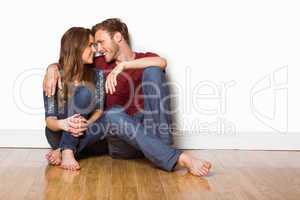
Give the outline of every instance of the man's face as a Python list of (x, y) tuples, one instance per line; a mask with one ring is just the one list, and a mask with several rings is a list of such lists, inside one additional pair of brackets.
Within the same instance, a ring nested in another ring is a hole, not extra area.
[(99, 29), (95, 34), (95, 41), (97, 44), (97, 51), (101, 52), (104, 56), (105, 57), (105, 61), (109, 63), (110, 62), (114, 61), (117, 57), (119, 51), (119, 47), (117, 43), (116, 42), (107, 31)]

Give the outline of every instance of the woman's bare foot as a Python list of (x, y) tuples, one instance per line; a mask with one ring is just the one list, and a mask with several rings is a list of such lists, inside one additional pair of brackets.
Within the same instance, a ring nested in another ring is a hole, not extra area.
[(179, 165), (183, 167), (186, 167), (191, 174), (198, 176), (206, 176), (208, 173), (211, 167), (212, 166), (210, 162), (200, 159), (196, 158), (186, 154), (187, 153), (183, 153), (179, 156), (178, 163)]
[(64, 169), (68, 170), (72, 170), (72, 171), (81, 169), (79, 164), (76, 160), (74, 156), (74, 155), (73, 151), (69, 149), (66, 149), (62, 151), (62, 161), (60, 166)]
[(46, 159), (48, 160), (49, 164), (54, 165), (60, 165), (61, 163), (61, 154), (60, 149), (55, 149), (57, 150), (50, 150), (46, 155)]

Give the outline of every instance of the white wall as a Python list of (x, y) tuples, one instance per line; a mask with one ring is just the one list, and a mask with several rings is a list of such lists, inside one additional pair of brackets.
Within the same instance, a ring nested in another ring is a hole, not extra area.
[(135, 51), (155, 51), (168, 59), (169, 64), (168, 69), (169, 79), (173, 81), (172, 89), (176, 97), (173, 105), (178, 111), (176, 119), (178, 131), (175, 145), (182, 148), (227, 148), (256, 149), (300, 149), (298, 114), (299, 110), (299, 79), (300, 31), (299, 27), (300, 21), (299, 3), (295, 1), (232, 1), (115, 1), (33, 1), (11, 1), (0, 3), (0, 20), (1, 24), (0, 51), (1, 58), (0, 89), (2, 93), (0, 108), (0, 146), (29, 147), (42, 147), (47, 146), (43, 133), (44, 124), (41, 80), (46, 67), (49, 63), (57, 61), (60, 38), (70, 26), (84, 26), (89, 27), (109, 17), (118, 17), (123, 19), (129, 27)]

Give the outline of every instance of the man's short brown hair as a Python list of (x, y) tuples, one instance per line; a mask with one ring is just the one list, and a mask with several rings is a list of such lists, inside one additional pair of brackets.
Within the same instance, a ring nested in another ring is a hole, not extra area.
[(128, 44), (130, 44), (130, 42), (128, 30), (127, 25), (124, 23), (118, 18), (109, 18), (111, 19), (107, 19), (93, 26), (92, 29), (93, 34), (95, 34), (100, 29), (108, 32), (111, 36), (112, 37), (116, 32), (120, 32), (120, 33)]

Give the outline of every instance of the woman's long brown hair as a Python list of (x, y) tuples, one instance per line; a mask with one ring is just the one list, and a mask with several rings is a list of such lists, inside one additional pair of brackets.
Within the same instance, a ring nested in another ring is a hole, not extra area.
[(64, 34), (61, 40), (61, 44), (59, 62), (60, 65), (63, 70), (62, 80), (63, 84), (62, 90), (59, 96), (61, 101), (66, 102), (68, 99), (69, 94), (68, 89), (71, 85), (73, 81), (77, 80), (78, 81), (87, 81), (93, 83), (94, 74), (90, 66), (85, 66), (84, 61), (83, 63), (82, 56), (83, 52), (88, 45), (90, 35), (92, 35), (91, 30), (80, 27), (72, 27)]

